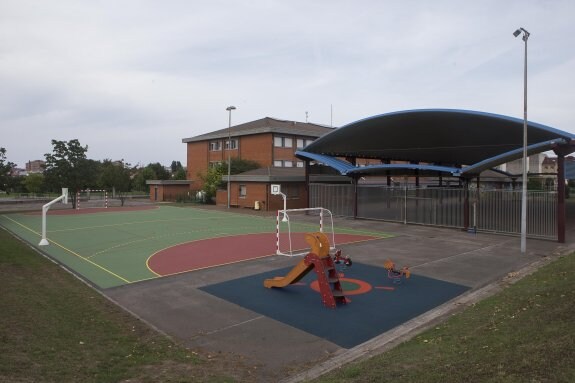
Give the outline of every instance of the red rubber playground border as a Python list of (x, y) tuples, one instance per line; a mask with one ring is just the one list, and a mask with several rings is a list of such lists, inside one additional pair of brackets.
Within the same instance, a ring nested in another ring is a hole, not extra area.
[[(155, 253), (147, 261), (147, 266), (154, 273), (160, 276), (164, 276), (245, 261), (275, 255), (276, 251), (276, 233), (260, 233), (214, 238), (194, 241), (170, 247)], [(351, 234), (335, 234), (335, 241), (337, 245), (378, 239), (381, 237)], [(309, 248), (301, 234), (299, 241), (292, 236), (292, 246), (293, 250)]]

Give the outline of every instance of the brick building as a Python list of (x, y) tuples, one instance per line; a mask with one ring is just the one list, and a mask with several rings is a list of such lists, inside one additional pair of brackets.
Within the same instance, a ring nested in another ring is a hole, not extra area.
[[(303, 148), (317, 138), (333, 130), (332, 128), (316, 124), (282, 120), (268, 117), (238, 125), (182, 140), (187, 146), (187, 179), (192, 182), (190, 187), (192, 191), (200, 190), (203, 186), (201, 178), (211, 166), (227, 161), (228, 157), (254, 161), (260, 165), (259, 169), (230, 177), (230, 204), (239, 207), (258, 207), (265, 210), (274, 210), (282, 205), (281, 198), (270, 194), (270, 184), (282, 184), (282, 191), (288, 195), (288, 208), (297, 208), (307, 206), (304, 162), (295, 157), (294, 153)], [(216, 204), (227, 205), (227, 190), (219, 190), (216, 197)]]
[(26, 164), (26, 172), (29, 173), (41, 173), (44, 171), (45, 161), (41, 160), (35, 160), (33, 161), (28, 161)]

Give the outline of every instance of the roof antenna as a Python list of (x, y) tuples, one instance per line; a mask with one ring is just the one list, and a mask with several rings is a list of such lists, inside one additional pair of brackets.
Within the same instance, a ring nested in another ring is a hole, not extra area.
[(333, 104), (330, 104), (330, 127), (333, 128)]
[(306, 123), (308, 123), (308, 111), (305, 112), (306, 118)]

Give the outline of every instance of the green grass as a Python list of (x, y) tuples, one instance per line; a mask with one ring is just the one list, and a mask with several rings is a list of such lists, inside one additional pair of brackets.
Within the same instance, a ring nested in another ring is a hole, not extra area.
[(243, 369), (229, 366), (226, 372), (214, 367), (225, 365), (217, 359), (221, 356), (209, 357), (181, 347), (123, 311), (60, 267), (41, 256), (0, 228), (0, 382), (117, 382), (129, 379), (133, 382), (230, 382), (238, 380)]
[(525, 382), (575, 382), (575, 253), (561, 258), (503, 290), (498, 294), (470, 307), (434, 328), (426, 331), (415, 338), (402, 344), (388, 352), (364, 361), (347, 366), (320, 378), (316, 382)]

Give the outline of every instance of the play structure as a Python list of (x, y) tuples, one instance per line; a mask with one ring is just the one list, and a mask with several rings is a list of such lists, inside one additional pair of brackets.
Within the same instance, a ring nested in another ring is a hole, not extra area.
[(268, 288), (281, 288), (298, 282), (304, 277), (313, 269), (316, 273), (320, 291), (321, 298), (324, 305), (331, 308), (336, 308), (337, 303), (345, 304), (346, 300), (340, 283), (339, 276), (330, 253), (330, 244), (328, 238), (324, 233), (318, 232), (305, 234), (306, 242), (311, 246), (311, 250), (286, 276), (267, 279), (264, 282), (264, 286)]
[(409, 267), (405, 266), (400, 269), (396, 269), (394, 262), (388, 259), (384, 263), (384, 267), (387, 271), (388, 275), (388, 278), (392, 280), (394, 284), (401, 284), (403, 279), (408, 279), (410, 276), (410, 272)]

